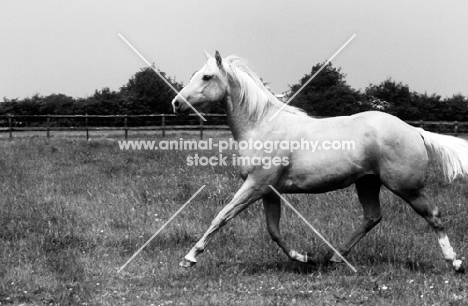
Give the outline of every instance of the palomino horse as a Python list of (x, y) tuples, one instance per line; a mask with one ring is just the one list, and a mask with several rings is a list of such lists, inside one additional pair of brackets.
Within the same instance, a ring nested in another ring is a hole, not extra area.
[[(344, 188), (354, 183), (363, 209), (363, 222), (337, 250), (345, 256), (357, 242), (381, 220), (379, 193), (383, 185), (408, 203), (435, 230), (444, 258), (451, 263), (455, 271), (463, 271), (462, 263), (451, 246), (438, 210), (423, 192), (430, 156), (441, 164), (446, 178), (450, 181), (456, 177), (468, 175), (468, 142), (458, 138), (431, 133), (411, 126), (391, 115), (374, 111), (348, 116), (320, 119), (311, 117), (295, 107), (287, 106), (271, 120), (272, 116), (285, 104), (276, 99), (240, 58), (231, 55), (223, 60), (217, 51), (214, 58), (207, 55), (207, 61), (203, 68), (194, 74), (190, 81), (172, 102), (175, 113), (189, 112), (191, 106), (199, 109), (210, 103), (222, 103), (226, 110), (228, 123), (234, 138), (237, 142), (252, 140), (275, 143), (285, 140), (311, 140), (321, 143), (346, 140), (354, 143), (353, 150), (288, 150), (277, 146), (269, 151), (250, 148), (240, 151), (238, 155), (248, 158), (280, 157), (283, 162), (285, 157), (288, 163), (280, 162), (269, 168), (258, 164), (247, 163), (241, 166), (241, 176), (245, 182), (232, 199), (217, 215), (203, 236), (188, 253), (180, 264), (186, 268), (196, 264), (196, 257), (202, 252), (217, 230), (257, 200), (262, 199), (269, 234), (290, 259), (308, 263), (308, 257), (290, 248), (280, 233), (280, 198), (268, 185), (283, 193), (320, 193)], [(330, 261), (337, 262), (342, 260), (335, 253)]]

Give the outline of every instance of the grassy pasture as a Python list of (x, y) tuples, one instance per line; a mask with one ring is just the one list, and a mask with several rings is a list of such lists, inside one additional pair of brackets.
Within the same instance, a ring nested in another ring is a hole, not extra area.
[[(235, 167), (187, 167), (185, 157), (196, 152), (156, 151), (120, 151), (116, 139), (93, 139), (89, 142), (78, 138), (59, 138), (30, 137), (0, 142), (0, 305), (423, 305), (466, 305), (468, 301), (467, 276), (454, 273), (444, 261), (433, 230), (406, 204), (386, 190), (382, 190), (383, 221), (357, 245), (347, 258), (359, 271), (355, 274), (345, 265), (331, 268), (321, 263), (329, 250), (296, 215), (283, 206), (282, 233), (296, 250), (313, 254), (319, 263), (316, 267), (291, 262), (268, 237), (260, 202), (253, 205), (223, 228), (200, 257), (197, 265), (188, 270), (179, 268), (178, 263), (206, 229), (217, 212), (230, 200), (241, 184)], [(286, 195), (290, 202), (333, 244), (338, 246), (361, 221), (361, 208), (353, 186), (347, 189), (320, 195)], [(440, 173), (435, 168), (430, 171), (428, 193), (438, 204), (444, 216), (452, 244), (460, 254), (467, 254), (468, 242), (466, 235), (468, 224), (466, 201), (468, 190), (466, 182), (459, 180), (449, 185), (440, 178)], [(208, 185), (177, 218), (120, 274), (115, 272), (203, 184)], [(198, 152), (209, 156), (218, 154), (214, 152)], [(160, 140), (159, 135), (144, 138)]]

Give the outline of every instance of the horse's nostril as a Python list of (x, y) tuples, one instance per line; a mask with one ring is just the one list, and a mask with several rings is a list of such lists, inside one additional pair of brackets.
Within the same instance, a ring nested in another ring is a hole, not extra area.
[(179, 101), (174, 101), (174, 107), (178, 108), (180, 104)]

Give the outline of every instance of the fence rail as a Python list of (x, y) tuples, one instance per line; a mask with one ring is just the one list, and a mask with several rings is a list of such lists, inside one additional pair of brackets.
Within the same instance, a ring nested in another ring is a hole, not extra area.
[(166, 134), (166, 131), (187, 130), (194, 130), (199, 131), (201, 139), (205, 130), (229, 130), (226, 120), (226, 114), (203, 114), (204, 117), (210, 118), (207, 123), (195, 114), (191, 114), (187, 116), (179, 116), (171, 114), (154, 114), (150, 115), (0, 115), (0, 132), (4, 132), (9, 134), (9, 138), (13, 138), (14, 132), (25, 132), (30, 131), (39, 132), (43, 131), (49, 139), (51, 132), (58, 131), (82, 131), (86, 133), (86, 138), (89, 139), (91, 131), (124, 131), (124, 136), (127, 140), (130, 131), (161, 131), (163, 138)]
[[(199, 131), (202, 140), (204, 131), (211, 130), (229, 130), (227, 123), (225, 114), (202, 114), (209, 119), (205, 122), (195, 114), (191, 114), (187, 116), (179, 116), (171, 114), (135, 115), (15, 115), (11, 114), (9, 115), (0, 115), (0, 132), (9, 133), (9, 138), (13, 138), (14, 132), (24, 132), (29, 131), (40, 132), (44, 132), (49, 139), (52, 132), (61, 131), (82, 131), (86, 133), (86, 138), (89, 139), (90, 135), (90, 131), (123, 131), (125, 139), (127, 139), (130, 131), (161, 131), (163, 137), (165, 137), (167, 131), (186, 130), (192, 130)], [(446, 121), (424, 121), (405, 121), (409, 124), (442, 133), (456, 135), (463, 133), (468, 133), (468, 122)]]

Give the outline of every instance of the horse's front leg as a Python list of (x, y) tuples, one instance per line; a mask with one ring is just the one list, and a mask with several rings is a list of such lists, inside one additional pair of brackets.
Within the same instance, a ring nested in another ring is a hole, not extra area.
[(203, 252), (206, 246), (213, 237), (216, 231), (254, 202), (261, 198), (264, 193), (269, 191), (268, 189), (268, 185), (263, 186), (259, 186), (253, 182), (253, 180), (248, 178), (232, 199), (230, 203), (223, 208), (214, 219), (211, 224), (211, 225), (200, 240), (195, 245), (180, 263), (181, 266), (186, 267), (192, 267), (196, 262), (196, 257)]

